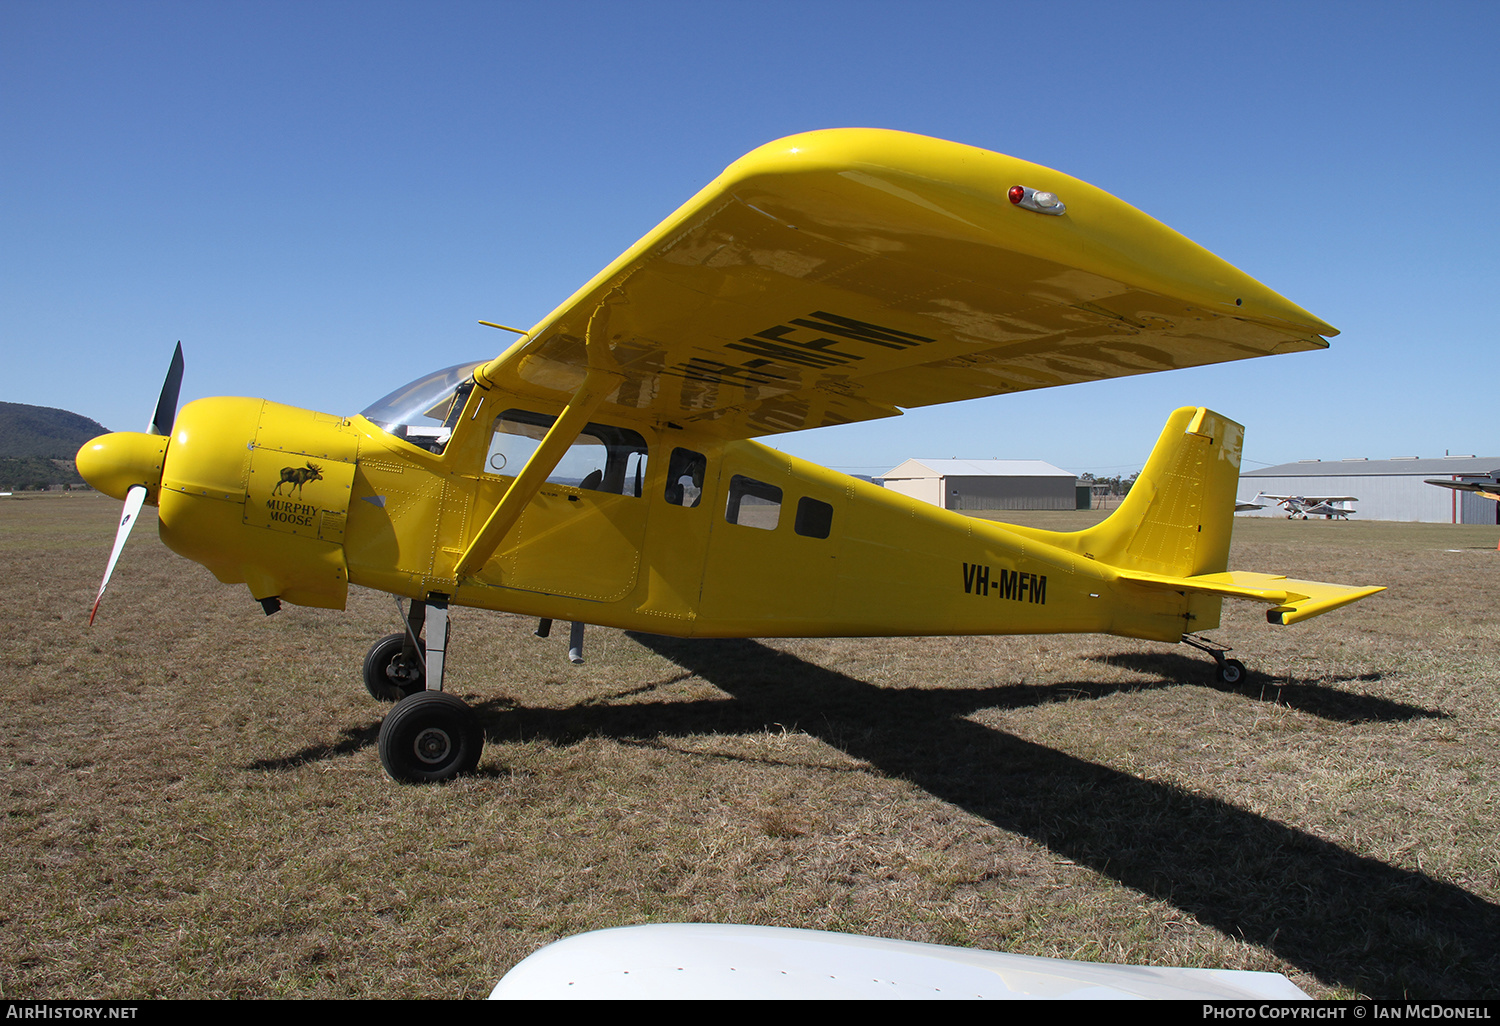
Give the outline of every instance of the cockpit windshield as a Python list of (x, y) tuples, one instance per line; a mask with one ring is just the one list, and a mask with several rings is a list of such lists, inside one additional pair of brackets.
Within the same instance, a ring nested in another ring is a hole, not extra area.
[(441, 454), (449, 438), (472, 385), (472, 373), (485, 361), (473, 361), (433, 372), (394, 391), (363, 411), (361, 415), (391, 434), (429, 451)]

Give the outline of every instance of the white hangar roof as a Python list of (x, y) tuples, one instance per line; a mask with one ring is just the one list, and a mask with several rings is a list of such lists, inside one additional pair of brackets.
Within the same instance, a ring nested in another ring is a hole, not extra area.
[(878, 478), (887, 480), (894, 479), (949, 477), (1056, 477), (1077, 478), (1072, 474), (1040, 460), (1009, 460), (995, 459), (983, 460), (918, 458), (909, 460)]
[(1398, 458), (1383, 460), (1353, 459), (1323, 461), (1319, 460), (1307, 460), (1265, 468), (1242, 474), (1242, 478), (1335, 477), (1403, 475), (1442, 476), (1488, 476), (1500, 470), (1500, 457), (1451, 456), (1438, 458)]

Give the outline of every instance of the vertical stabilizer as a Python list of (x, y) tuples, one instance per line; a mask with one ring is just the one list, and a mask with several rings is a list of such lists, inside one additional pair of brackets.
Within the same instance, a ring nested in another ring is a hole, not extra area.
[(1189, 577), (1226, 571), (1244, 432), (1243, 426), (1203, 407), (1184, 407), (1172, 413), (1145, 467), (1119, 509), (1104, 522), (1082, 533), (1083, 549), (1101, 561), (1117, 567), (1176, 577)]

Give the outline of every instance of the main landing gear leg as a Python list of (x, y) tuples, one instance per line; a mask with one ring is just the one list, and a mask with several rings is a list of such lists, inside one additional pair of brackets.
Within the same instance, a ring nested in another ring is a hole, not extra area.
[(1238, 660), (1225, 658), (1225, 653), (1232, 651), (1230, 647), (1214, 642), (1195, 634), (1185, 634), (1181, 637), (1183, 642), (1209, 654), (1215, 659), (1216, 665), (1215, 678), (1219, 683), (1233, 686), (1242, 683), (1247, 675), (1246, 667)]
[(430, 595), (425, 604), (425, 617), (426, 621), (425, 640), (426, 690), (441, 692), (443, 684), (445, 656), (448, 634), (448, 604), (446, 596)]
[(382, 722), (377, 748), (384, 768), (394, 780), (410, 783), (443, 781), (475, 769), (481, 756), (484, 737), (482, 726), (473, 710), (457, 696), (442, 691), (448, 634), (447, 595), (431, 594), (425, 602), (425, 688), (400, 700)]

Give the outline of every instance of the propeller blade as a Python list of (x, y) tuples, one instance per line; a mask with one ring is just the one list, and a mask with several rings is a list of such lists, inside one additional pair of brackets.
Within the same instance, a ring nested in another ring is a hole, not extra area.
[(167, 435), (171, 432), (174, 422), (184, 368), (184, 360), (180, 340), (177, 345), (162, 388), (153, 418), (147, 429), (148, 433), (156, 435)]
[[(130, 488), (126, 497), (112, 552), (97, 595), (90, 614), (89, 624), (92, 624), (106, 588), (125, 543), (142, 507), (147, 494), (147, 488), (139, 484)], [(178, 360), (180, 363), (180, 349)]]

